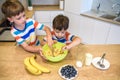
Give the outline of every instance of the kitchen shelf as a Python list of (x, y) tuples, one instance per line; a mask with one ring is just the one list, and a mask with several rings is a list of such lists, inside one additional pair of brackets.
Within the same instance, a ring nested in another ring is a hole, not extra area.
[(48, 10), (47, 11), (51, 10), (49, 11), (58, 10), (62, 11), (61, 10), (63, 11), (63, 9), (60, 9), (59, 6), (60, 5), (33, 5), (33, 10), (36, 11), (40, 10), (44, 11)]

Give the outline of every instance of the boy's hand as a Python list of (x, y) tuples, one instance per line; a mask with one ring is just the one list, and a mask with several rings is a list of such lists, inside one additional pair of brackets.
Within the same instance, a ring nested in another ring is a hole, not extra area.
[(64, 50), (69, 50), (71, 48), (67, 45), (62, 48)]
[(52, 46), (53, 42), (51, 32), (50, 28), (47, 26), (45, 26), (44, 29), (46, 33), (47, 42), (49, 46)]
[(43, 59), (47, 60), (45, 56), (43, 54), (42, 48), (40, 48), (39, 53), (42, 58)]
[(47, 42), (49, 46), (52, 46), (53, 42), (54, 43), (51, 37), (47, 37)]

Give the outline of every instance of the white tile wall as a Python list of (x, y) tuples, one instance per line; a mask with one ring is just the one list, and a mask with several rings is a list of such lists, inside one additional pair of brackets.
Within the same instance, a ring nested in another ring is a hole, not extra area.
[(114, 14), (115, 16), (115, 12), (118, 10), (120, 10), (120, 6), (115, 8), (113, 11), (112, 6), (112, 5), (117, 3), (120, 4), (120, 0), (93, 0), (92, 9), (95, 10), (96, 10), (99, 3), (100, 3), (101, 7), (100, 5), (100, 11), (104, 11), (110, 14)]

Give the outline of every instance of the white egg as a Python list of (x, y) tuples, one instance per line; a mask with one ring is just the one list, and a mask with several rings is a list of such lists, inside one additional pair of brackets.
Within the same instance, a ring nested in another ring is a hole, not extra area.
[(78, 67), (82, 67), (82, 62), (80, 61), (76, 61), (76, 66)]

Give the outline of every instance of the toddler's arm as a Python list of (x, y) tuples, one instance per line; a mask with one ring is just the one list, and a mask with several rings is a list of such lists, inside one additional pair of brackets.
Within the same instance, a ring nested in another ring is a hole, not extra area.
[(75, 36), (73, 37), (75, 38), (73, 38), (71, 43), (70, 44), (63, 47), (63, 50), (67, 49), (68, 50), (73, 47), (79, 44), (80, 44), (81, 40), (79, 37)]

